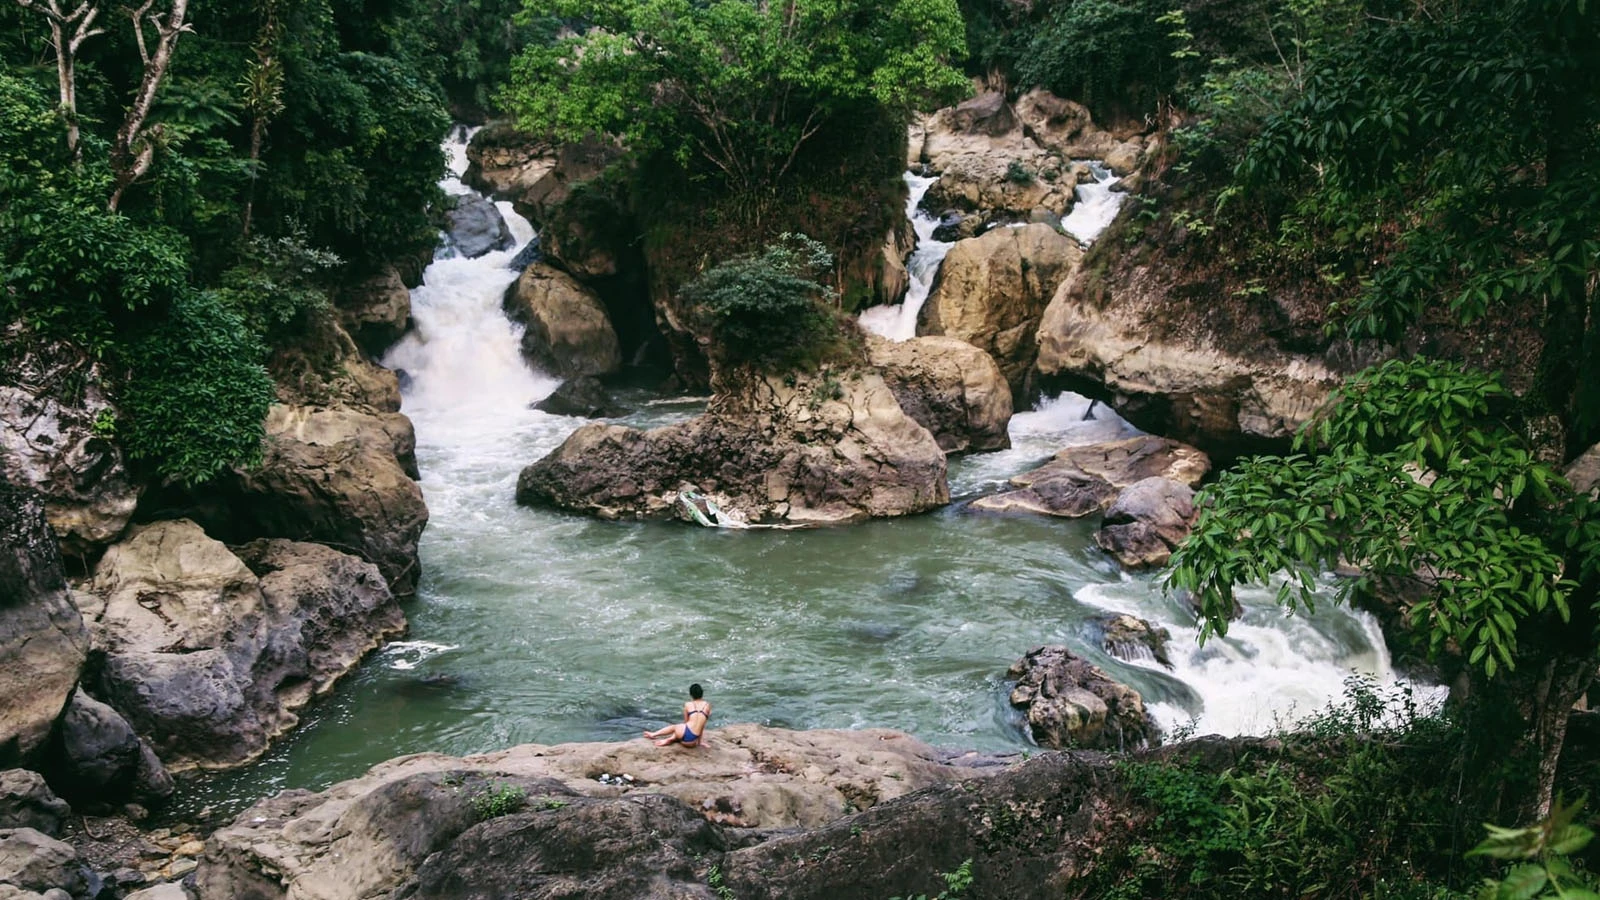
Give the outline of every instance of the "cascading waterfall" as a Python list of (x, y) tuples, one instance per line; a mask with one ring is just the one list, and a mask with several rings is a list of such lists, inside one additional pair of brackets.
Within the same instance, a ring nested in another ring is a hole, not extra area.
[(934, 240), (933, 234), (941, 222), (919, 209), (919, 205), (931, 186), (938, 180), (937, 176), (921, 176), (908, 172), (903, 175), (909, 190), (906, 215), (911, 219), (917, 242), (907, 265), (909, 284), (905, 298), (898, 304), (888, 304), (863, 310), (858, 317), (860, 327), (894, 341), (903, 341), (915, 337), (918, 316), (934, 285), (940, 266), (954, 243)]
[[(673, 720), (688, 682), (704, 683), (722, 722), (749, 721), (794, 728), (893, 727), (946, 747), (1001, 751), (1031, 746), (1001, 676), (1009, 664), (1037, 644), (1064, 643), (1144, 694), (1159, 722), (1227, 733), (1258, 733), (1337, 698), (1351, 670), (1392, 681), (1382, 638), (1370, 617), (1323, 603), (1315, 616), (1286, 618), (1265, 591), (1240, 591), (1245, 614), (1226, 637), (1197, 648), (1188, 615), (1145, 574), (1127, 574), (1092, 544), (1093, 522), (969, 514), (960, 501), (992, 490), (1069, 444), (1103, 441), (1136, 433), (1112, 411), (1068, 394), (1012, 418), (1012, 449), (954, 459), (949, 472), (956, 503), (934, 514), (811, 531), (731, 531), (662, 523), (612, 523), (514, 505), (519, 469), (549, 452), (583, 422), (530, 409), (558, 380), (530, 369), (517, 351), (521, 333), (501, 312), (501, 295), (517, 275), (505, 266), (533, 233), (527, 222), (501, 204), (519, 247), (473, 259), (439, 258), (412, 295), (415, 328), (384, 360), (408, 373), (404, 411), (413, 419), (430, 524), (420, 543), (424, 569), (417, 599), (407, 607), (411, 639), (391, 645), (303, 715), (303, 726), (249, 768), (210, 777), (189, 788), (184, 803), (233, 810), (277, 789), (323, 787), (392, 757), (414, 752), (475, 753), (521, 743), (637, 739), (640, 729)], [(1132, 613), (1171, 629), (1174, 669), (1115, 659), (1099, 647), (1097, 619), (1109, 610)], [(648, 428), (694, 414), (696, 405), (624, 394), (625, 424)], [(462, 172), (460, 135), (451, 153)], [(466, 191), (453, 176), (445, 189)]]
[(1063, 229), (1086, 246), (1092, 243), (1111, 224), (1128, 195), (1112, 189), (1121, 180), (1100, 162), (1080, 159), (1079, 163), (1087, 164), (1095, 181), (1079, 184), (1075, 189), (1075, 201), (1070, 211), (1061, 221)]

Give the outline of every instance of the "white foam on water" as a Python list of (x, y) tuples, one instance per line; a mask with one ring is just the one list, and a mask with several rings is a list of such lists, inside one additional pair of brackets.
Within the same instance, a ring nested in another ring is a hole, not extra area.
[(1088, 165), (1095, 180), (1091, 182), (1081, 182), (1075, 189), (1075, 203), (1061, 222), (1063, 229), (1086, 246), (1092, 243), (1113, 221), (1127, 197), (1127, 193), (1114, 191), (1112, 187), (1121, 180), (1100, 162), (1091, 160), (1074, 161)]
[(459, 646), (425, 641), (402, 641), (389, 643), (380, 652), (380, 656), (384, 658), (389, 668), (402, 671), (415, 669), (420, 663), (439, 654), (459, 649)]
[(943, 260), (955, 243), (934, 240), (933, 235), (940, 221), (920, 210), (919, 205), (931, 186), (938, 180), (937, 176), (927, 177), (908, 172), (903, 175), (909, 190), (906, 214), (911, 221), (917, 238), (915, 248), (907, 264), (909, 283), (906, 295), (901, 303), (881, 305), (864, 310), (858, 315), (858, 323), (863, 329), (891, 340), (902, 341), (915, 337), (918, 316), (930, 293)]

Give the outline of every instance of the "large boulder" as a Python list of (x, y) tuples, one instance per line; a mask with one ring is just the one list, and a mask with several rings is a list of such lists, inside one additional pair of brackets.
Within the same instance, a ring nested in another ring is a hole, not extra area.
[[(814, 827), (931, 785), (969, 778), (978, 770), (949, 764), (942, 753), (902, 733), (880, 730), (792, 732), (749, 724), (715, 728), (701, 747), (691, 751), (655, 747), (647, 741), (521, 747), (462, 759), (427, 753), (394, 760), (320, 793), (286, 792), (257, 804), (212, 836), (196, 878), (201, 900), (304, 897), (341, 900), (383, 896), (405, 897), (488, 896), (549, 897), (716, 896), (695, 889), (681, 851), (718, 852), (726, 845), (714, 825), (764, 829)], [(628, 774), (633, 782), (599, 781), (602, 774)], [(511, 799), (498, 807), (484, 801), (498, 793)], [(632, 853), (657, 863), (647, 868)]]
[(251, 470), (235, 472), (213, 485), (204, 496), (186, 498), (180, 510), (218, 538), (240, 544), (263, 536), (323, 542), (359, 555), (379, 568), (398, 597), (414, 593), (420, 567), (416, 546), (429, 515), (416, 479), (415, 432), (409, 419), (398, 413), (376, 414), (345, 408), (328, 409), (274, 405), (267, 414), (262, 464)]
[(1155, 743), (1159, 734), (1136, 690), (1111, 679), (1104, 671), (1082, 659), (1063, 646), (1040, 646), (1031, 650), (1007, 670), (1006, 679), (1018, 682), (1010, 695), (1010, 704), (1023, 710), (1033, 739), (1047, 747), (1131, 750)]
[(534, 408), (555, 415), (595, 418), (610, 418), (625, 414), (598, 378), (591, 376), (581, 376), (565, 381), (547, 397), (533, 404)]
[(569, 198), (575, 186), (598, 176), (620, 155), (620, 148), (613, 142), (597, 139), (555, 145), (503, 123), (494, 123), (476, 132), (467, 148), (468, 166), (462, 181), (486, 194), (511, 201), (517, 212), (539, 225), (545, 224), (551, 211)]
[(91, 697), (80, 689), (75, 694), (60, 722), (58, 737), (59, 751), (47, 766), (51, 776), (72, 803), (90, 807), (103, 807), (131, 801), (148, 804), (165, 799), (173, 793), (173, 782), (149, 743), (139, 738), (130, 724), (111, 707)]
[(43, 777), (37, 773), (26, 769), (11, 769), (0, 772), (0, 829), (30, 828), (51, 836), (59, 835), (62, 825), (71, 812), (69, 805), (51, 792)]
[(1189, 532), (1195, 517), (1193, 487), (1166, 477), (1155, 476), (1141, 480), (1123, 490), (1107, 510), (1095, 538), (1097, 545), (1113, 555), (1127, 568), (1143, 568), (1164, 565)]
[(493, 202), (477, 194), (464, 194), (455, 196), (455, 205), (447, 211), (446, 246), (463, 257), (473, 259), (494, 251), (510, 249), (514, 244), (514, 239), (504, 219)]
[(30, 828), (0, 830), (0, 885), (9, 885), (39, 894), (54, 890), (62, 890), (73, 896), (83, 895), (87, 882), (84, 869), (73, 847)]
[(33, 491), (8, 485), (0, 479), (0, 765), (12, 766), (34, 759), (41, 753), (79, 680), (89, 647), (89, 635), (64, 581), (57, 544), (46, 521), (45, 502)]
[(1082, 517), (1108, 509), (1122, 490), (1148, 478), (1159, 477), (1193, 488), (1210, 469), (1210, 461), (1200, 450), (1169, 439), (1146, 434), (1120, 440), (1065, 448), (1044, 465), (1009, 479), (1015, 490), (980, 498), (972, 503), (974, 509), (992, 512), (1026, 512), (1071, 518)]
[(382, 268), (377, 274), (343, 288), (334, 296), (338, 321), (365, 353), (375, 356), (380, 355), (403, 335), (409, 326), (411, 310), (410, 293), (397, 268), (391, 265)]
[(603, 304), (597, 294), (567, 274), (543, 263), (536, 263), (527, 267), (506, 292), (502, 306), (511, 318), (525, 326), (521, 345), (524, 356), (537, 368), (563, 378), (605, 374), (617, 371), (622, 362), (619, 342)]
[(1105, 651), (1118, 659), (1133, 662), (1153, 660), (1171, 669), (1172, 663), (1167, 649), (1172, 635), (1167, 629), (1128, 614), (1115, 614), (1100, 620), (1103, 627), (1101, 645)]
[(903, 411), (929, 431), (946, 453), (975, 452), (1009, 448), (1008, 426), (1013, 410), (1011, 390), (990, 354), (962, 340), (944, 337), (924, 337), (898, 342), (866, 335), (869, 362), (879, 369)]
[(140, 496), (140, 485), (128, 475), (121, 452), (112, 438), (118, 414), (106, 395), (101, 367), (87, 360), (80, 351), (63, 345), (38, 342), (14, 324), (0, 333), (4, 343), (32, 347), (26, 354), (0, 356), (0, 479), (36, 491), (43, 499), (46, 515), (64, 553), (70, 556), (91, 556), (118, 537), (131, 517)]
[(809, 375), (759, 378), (714, 397), (705, 413), (689, 421), (647, 431), (593, 423), (577, 430), (557, 449), (521, 472), (516, 497), (523, 505), (549, 505), (608, 518), (663, 518), (673, 515), (680, 496), (688, 490), (710, 495), (732, 521), (754, 523), (835, 524), (922, 512), (949, 502), (944, 453), (928, 431), (904, 413), (881, 375), (855, 370), (826, 369)]
[(918, 333), (953, 337), (968, 342), (992, 355), (1015, 395), (1021, 395), (1026, 380), (1036, 361), (1039, 321), (1059, 285), (1076, 269), (1083, 255), (1076, 241), (1047, 224), (1032, 224), (1020, 228), (997, 228), (979, 237), (957, 242), (943, 262), (936, 284), (922, 311)]
[(297, 723), (296, 710), (354, 666), (365, 653), (402, 628), (400, 614), (376, 567), (324, 546), (267, 540), (240, 549), (251, 565), (186, 519), (139, 527), (103, 557), (86, 594), (78, 595), (92, 624), (99, 667), (95, 687), (150, 742), (170, 768), (240, 764), (262, 753), (271, 739)]
[(1038, 208), (1060, 218), (1071, 204), (1078, 173), (1069, 160), (1048, 151), (1027, 134), (1015, 111), (999, 91), (984, 92), (954, 107), (942, 109), (913, 126), (917, 142), (911, 153), (913, 166), (919, 163), (940, 176), (923, 200), (925, 208), (935, 210), (950, 208), (975, 215), (976, 222), (1021, 221)]
[(1118, 412), (1140, 427), (1226, 454), (1280, 446), (1321, 406), (1344, 375), (1375, 359), (1355, 354), (1347, 345), (1337, 344), (1322, 353), (1298, 352), (1274, 337), (1288, 331), (1275, 309), (1257, 308), (1243, 297), (1216, 297), (1209, 303), (1193, 296), (1194, 288), (1170, 283), (1179, 273), (1152, 265), (1112, 272), (1079, 273), (1061, 285), (1045, 312), (1039, 325), (1037, 368), (1042, 377), (1103, 384)]

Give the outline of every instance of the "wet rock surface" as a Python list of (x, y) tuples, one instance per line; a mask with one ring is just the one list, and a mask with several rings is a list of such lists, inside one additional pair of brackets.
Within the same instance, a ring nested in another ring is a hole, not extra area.
[(1114, 657), (1127, 661), (1154, 660), (1171, 669), (1172, 664), (1167, 648), (1171, 638), (1170, 632), (1147, 621), (1127, 614), (1117, 614), (1102, 620), (1103, 633), (1101, 641), (1102, 647)]
[(1019, 489), (974, 500), (971, 509), (990, 512), (1022, 512), (1073, 518), (1090, 515), (1110, 507), (1123, 489), (1150, 477), (1160, 477), (1193, 488), (1211, 468), (1208, 457), (1196, 449), (1172, 440), (1151, 435), (1140, 435), (1122, 440), (1065, 448), (1043, 466), (1010, 478), (1010, 483)]
[(1105, 672), (1073, 654), (1067, 647), (1057, 645), (1036, 647), (1011, 666), (1005, 677), (1018, 683), (1009, 696), (1012, 705), (1024, 710), (1032, 736), (1044, 747), (1132, 750), (1157, 741), (1159, 732), (1144, 707), (1143, 700), (1135, 690), (1110, 678)]
[(1010, 442), (1008, 428), (1013, 409), (1011, 392), (999, 368), (987, 353), (964, 341), (955, 338), (925, 337), (895, 342), (869, 335), (867, 341), (869, 362), (879, 369), (903, 411), (929, 431), (945, 453), (976, 452), (1009, 448)]
[(473, 259), (494, 251), (510, 249), (514, 244), (514, 239), (504, 219), (492, 201), (475, 194), (457, 195), (455, 205), (447, 212), (446, 247), (464, 258)]
[(551, 454), (523, 470), (518, 481), (516, 500), (523, 505), (549, 505), (607, 518), (665, 518), (673, 515), (679, 496), (687, 490), (706, 495), (735, 520), (751, 523), (836, 524), (921, 512), (949, 502), (944, 453), (928, 431), (904, 413), (881, 376), (857, 370), (826, 370), (811, 375), (754, 379), (738, 389), (716, 395), (705, 413), (687, 422), (647, 431), (595, 423), (579, 429)]
[(563, 382), (551, 395), (535, 403), (534, 408), (556, 415), (590, 418), (611, 418), (623, 415), (627, 412), (619, 407), (605, 387), (598, 379), (591, 376), (580, 376)]
[(543, 263), (534, 263), (526, 268), (505, 294), (503, 306), (511, 319), (525, 326), (521, 346), (524, 356), (538, 369), (563, 378), (608, 374), (618, 370), (622, 363), (620, 346), (605, 307), (598, 295), (567, 274)]

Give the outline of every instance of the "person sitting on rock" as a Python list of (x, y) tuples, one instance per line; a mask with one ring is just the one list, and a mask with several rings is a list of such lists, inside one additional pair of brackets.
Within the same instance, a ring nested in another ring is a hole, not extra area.
[(690, 684), (689, 692), (692, 699), (683, 706), (684, 722), (664, 727), (655, 731), (644, 731), (644, 736), (653, 740), (656, 746), (663, 747), (679, 741), (683, 747), (697, 747), (705, 734), (711, 712), (711, 704), (703, 699), (703, 689), (699, 683)]

